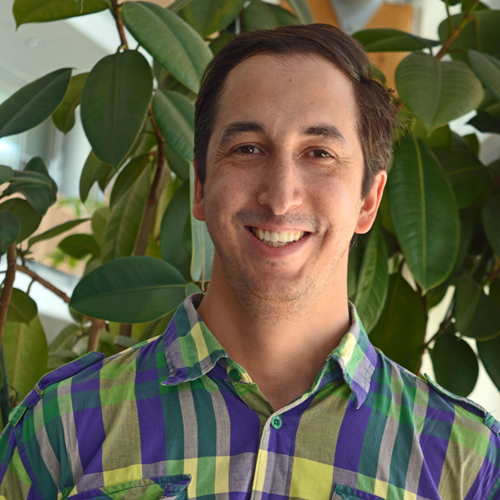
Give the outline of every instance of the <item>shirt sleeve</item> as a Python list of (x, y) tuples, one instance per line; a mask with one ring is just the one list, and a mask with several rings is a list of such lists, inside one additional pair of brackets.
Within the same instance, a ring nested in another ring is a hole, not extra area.
[(27, 472), (21, 459), (12, 427), (9, 423), (0, 436), (0, 500), (34, 500), (38, 498), (33, 487), (32, 482)]

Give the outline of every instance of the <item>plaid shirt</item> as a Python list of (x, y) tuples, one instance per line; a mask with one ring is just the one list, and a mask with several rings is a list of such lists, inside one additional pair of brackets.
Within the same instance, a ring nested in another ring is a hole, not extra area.
[(309, 391), (276, 413), (243, 368), (232, 361), (195, 312), (202, 295), (193, 295), (180, 307), (163, 335), (107, 359), (93, 352), (46, 375), (13, 413), (0, 441), (0, 499), (79, 499), (120, 500), (196, 499), (261, 500), (295, 499), (484, 500), (500, 500), (500, 443), (498, 423), (480, 407), (417, 377), (392, 362), (370, 344), (353, 307), (351, 327), (337, 348), (331, 352)]

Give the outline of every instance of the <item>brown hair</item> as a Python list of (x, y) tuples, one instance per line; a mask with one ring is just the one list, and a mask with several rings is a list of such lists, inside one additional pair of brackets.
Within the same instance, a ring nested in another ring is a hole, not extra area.
[(362, 188), (362, 198), (366, 196), (371, 187), (376, 173), (387, 168), (392, 158), (392, 128), (395, 118), (395, 108), (390, 93), (378, 82), (372, 79), (371, 65), (363, 48), (355, 39), (333, 26), (324, 24), (281, 26), (272, 30), (257, 30), (243, 33), (237, 36), (216, 55), (206, 68), (196, 103), (195, 114), (195, 130), (194, 153), (197, 163), (197, 172), (202, 184), (206, 178), (206, 158), (208, 145), (212, 132), (219, 101), (229, 72), (244, 60), (260, 53), (267, 53), (280, 55), (307, 54), (313, 53), (325, 57), (341, 70), (352, 81), (357, 108), (357, 127), (365, 164), (365, 172)]

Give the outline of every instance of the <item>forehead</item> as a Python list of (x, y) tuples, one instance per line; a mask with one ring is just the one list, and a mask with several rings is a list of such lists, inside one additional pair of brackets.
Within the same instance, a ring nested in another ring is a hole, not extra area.
[(311, 113), (324, 118), (337, 119), (341, 118), (350, 120), (354, 123), (356, 118), (354, 94), (352, 82), (335, 64), (322, 56), (308, 53), (302, 54), (281, 55), (262, 53), (248, 58), (231, 70), (228, 75), (219, 98), (213, 132), (226, 121), (234, 119), (252, 119), (257, 115), (277, 121), (286, 117), (287, 123), (291, 120), (304, 121)]

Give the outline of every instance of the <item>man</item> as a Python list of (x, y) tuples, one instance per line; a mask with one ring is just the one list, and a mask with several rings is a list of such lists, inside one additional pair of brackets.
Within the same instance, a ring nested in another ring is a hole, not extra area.
[(13, 414), (3, 437), (0, 498), (59, 499), (297, 499), (500, 500), (500, 441), (497, 422), (478, 406), (411, 375), (372, 347), (347, 296), (347, 259), (353, 234), (367, 232), (373, 224), (385, 185), (390, 154), (393, 111), (390, 96), (371, 78), (368, 58), (354, 39), (327, 25), (309, 25), (239, 35), (210, 64), (196, 105), (196, 178), (193, 211), (198, 219), (205, 220), (216, 248), (212, 278), (206, 295), (191, 295), (176, 313), (164, 334), (105, 361), (95, 352), (46, 376)]

